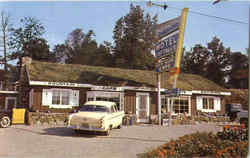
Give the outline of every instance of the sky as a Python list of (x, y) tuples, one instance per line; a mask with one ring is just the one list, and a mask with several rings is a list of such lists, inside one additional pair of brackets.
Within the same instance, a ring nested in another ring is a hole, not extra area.
[[(113, 42), (112, 36), (116, 21), (121, 17), (129, 13), (130, 4), (139, 5), (144, 11), (144, 13), (148, 13), (152, 16), (158, 13), (158, 23), (161, 23), (181, 15), (181, 9), (185, 7), (189, 8), (183, 46), (188, 50), (196, 44), (201, 44), (205, 46), (216, 36), (222, 41), (225, 47), (230, 47), (233, 52), (240, 51), (245, 54), (248, 46), (249, 26), (249, 15), (250, 1), (223, 1), (213, 6), (212, 1), (173, 1), (151, 1), (154, 3), (161, 4), (165, 4), (170, 7), (165, 10), (160, 7), (155, 6), (149, 7), (146, 6), (146, 1), (141, 0), (135, 1), (55, 1), (21, 1), (0, 1), (0, 8), (11, 15), (11, 22), (14, 27), (19, 27), (20, 19), (24, 17), (30, 16), (40, 20), (45, 27), (46, 31), (44, 37), (48, 42), (52, 50), (56, 44), (62, 44), (66, 39), (68, 34), (77, 28), (81, 28), (86, 34), (90, 29), (94, 30), (96, 36), (95, 38), (99, 45), (104, 41)], [(238, 21), (240, 22), (233, 22), (217, 18), (213, 18), (193, 13), (195, 12)]]

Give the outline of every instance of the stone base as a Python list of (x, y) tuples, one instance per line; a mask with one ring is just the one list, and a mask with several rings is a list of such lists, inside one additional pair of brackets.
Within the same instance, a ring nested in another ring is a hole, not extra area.
[(67, 125), (68, 119), (69, 114), (67, 113), (50, 113), (34, 112), (29, 112), (28, 115), (27, 121), (28, 125), (47, 126), (56, 126), (54, 125), (62, 126)]

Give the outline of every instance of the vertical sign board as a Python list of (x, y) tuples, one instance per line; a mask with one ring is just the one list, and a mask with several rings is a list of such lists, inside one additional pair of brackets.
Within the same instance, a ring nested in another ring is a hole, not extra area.
[(159, 58), (160, 64), (160, 71), (167, 71), (172, 68), (174, 67), (175, 59), (175, 55), (179, 33), (180, 17), (177, 17), (177, 18), (170, 20), (158, 25), (157, 28), (156, 32), (158, 40), (160, 41), (156, 44), (155, 53), (155, 54), (158, 60)]
[(186, 23), (186, 19), (188, 10), (188, 8), (184, 8), (182, 11), (182, 15), (176, 18), (170, 20), (158, 25), (156, 31), (159, 42), (156, 44), (155, 55), (160, 61), (160, 71), (174, 71), (174, 76), (178, 75), (180, 68), (180, 63), (182, 52), (182, 47), (184, 36), (184, 32)]

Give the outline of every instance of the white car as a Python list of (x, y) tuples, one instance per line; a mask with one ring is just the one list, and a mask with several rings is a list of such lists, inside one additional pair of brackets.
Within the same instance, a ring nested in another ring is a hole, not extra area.
[(69, 116), (68, 123), (68, 127), (73, 129), (76, 131), (82, 130), (87, 131), (96, 131), (105, 132), (106, 135), (109, 135), (111, 129), (116, 128), (121, 128), (124, 115), (124, 111), (120, 111), (118, 110), (115, 102), (101, 101), (90, 101), (85, 103), (77, 113), (74, 113)]

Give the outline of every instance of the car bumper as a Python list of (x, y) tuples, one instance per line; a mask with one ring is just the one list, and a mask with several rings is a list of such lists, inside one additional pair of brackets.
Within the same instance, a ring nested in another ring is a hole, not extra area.
[(93, 127), (92, 126), (86, 127), (74, 125), (69, 125), (68, 128), (73, 128), (71, 129), (78, 130), (91, 131), (95, 131), (100, 132), (98, 131), (102, 132), (107, 131), (103, 128), (99, 128)]

